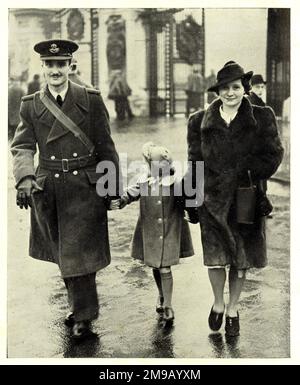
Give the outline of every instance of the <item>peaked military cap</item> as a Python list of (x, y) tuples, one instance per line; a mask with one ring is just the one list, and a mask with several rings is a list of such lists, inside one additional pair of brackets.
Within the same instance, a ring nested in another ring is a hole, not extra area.
[(72, 59), (72, 54), (79, 48), (76, 42), (68, 40), (55, 39), (53, 40), (49, 40), (40, 42), (35, 45), (34, 48), (35, 51), (40, 54), (40, 60), (65, 60)]

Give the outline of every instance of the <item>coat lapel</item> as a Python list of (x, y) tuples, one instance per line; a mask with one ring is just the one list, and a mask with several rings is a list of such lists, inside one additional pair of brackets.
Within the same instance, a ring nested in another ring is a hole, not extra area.
[[(239, 132), (244, 130), (255, 129), (257, 125), (256, 119), (253, 114), (253, 109), (251, 104), (248, 99), (244, 97), (238, 112), (236, 116), (232, 121), (230, 125), (231, 130), (234, 134), (238, 134)], [(222, 103), (220, 99), (216, 99), (208, 108), (204, 115), (201, 125), (201, 131), (204, 132), (213, 130), (227, 130), (227, 126), (220, 114), (219, 109)]]
[[(88, 111), (88, 97), (85, 88), (77, 86), (76, 84), (69, 82), (69, 88), (64, 102), (62, 108), (62, 110), (77, 126), (82, 127), (86, 121), (86, 115)], [(47, 143), (54, 141), (70, 132), (63, 124), (53, 117), (51, 130), (47, 138)], [(47, 114), (48, 116), (48, 110)]]
[[(34, 104), (35, 114), (41, 126), (46, 126), (50, 128), (52, 127), (55, 120), (55, 118), (42, 102), (40, 99), (40, 92), (36, 93), (34, 99)], [(52, 96), (48, 90), (44, 88), (41, 92), (45, 92), (52, 100), (54, 100)]]

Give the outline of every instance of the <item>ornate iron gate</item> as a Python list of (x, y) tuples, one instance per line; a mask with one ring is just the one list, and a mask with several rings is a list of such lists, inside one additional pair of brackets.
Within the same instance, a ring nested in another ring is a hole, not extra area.
[(204, 27), (204, 9), (170, 9), (166, 10), (146, 9), (141, 15), (146, 28), (147, 38), (147, 89), (149, 93), (149, 106), (150, 116), (164, 115), (168, 116), (172, 116), (185, 113), (186, 97), (185, 89), (188, 76), (191, 72), (193, 66), (199, 66), (203, 75), (205, 71), (204, 62), (205, 64)]

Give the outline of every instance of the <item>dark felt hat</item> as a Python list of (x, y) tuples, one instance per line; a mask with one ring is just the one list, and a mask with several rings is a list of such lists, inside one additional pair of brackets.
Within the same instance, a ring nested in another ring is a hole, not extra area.
[(264, 80), (262, 75), (260, 74), (254, 74), (251, 79), (251, 84), (252, 86), (258, 84), (265, 84), (268, 82), (264, 81)]
[(40, 54), (41, 60), (65, 60), (72, 59), (72, 54), (79, 48), (76, 42), (68, 40), (54, 39), (56, 40), (49, 40), (40, 42), (35, 45), (34, 48), (35, 51)]
[(245, 79), (250, 80), (253, 74), (253, 70), (245, 73), (243, 68), (240, 65), (233, 61), (230, 61), (226, 63), (225, 64), (217, 74), (217, 82), (206, 91), (218, 92), (219, 87), (228, 83), (235, 80), (244, 78)]

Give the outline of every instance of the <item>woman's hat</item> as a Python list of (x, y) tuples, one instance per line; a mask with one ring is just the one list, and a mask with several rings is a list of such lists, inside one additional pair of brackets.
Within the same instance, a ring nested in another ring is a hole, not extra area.
[(268, 82), (264, 81), (264, 80), (262, 75), (260, 74), (254, 74), (251, 79), (251, 84), (252, 86), (258, 84), (265, 84)]
[(243, 68), (240, 65), (233, 61), (230, 61), (226, 63), (225, 64), (221, 70), (217, 72), (217, 82), (206, 91), (218, 92), (219, 87), (237, 79), (246, 79), (249, 81), (253, 75), (253, 71), (248, 71), (250, 72), (245, 73)]

